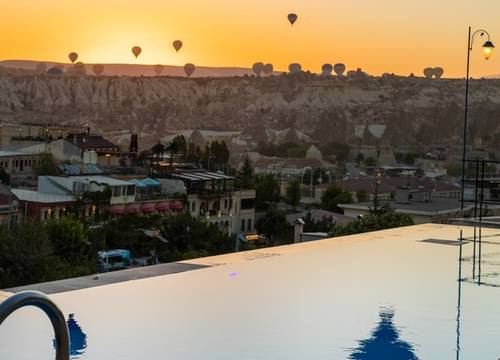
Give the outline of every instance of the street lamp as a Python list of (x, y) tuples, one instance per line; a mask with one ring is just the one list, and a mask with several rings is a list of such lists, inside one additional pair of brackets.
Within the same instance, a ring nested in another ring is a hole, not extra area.
[(478, 30), (473, 33), (471, 27), (469, 27), (468, 32), (467, 60), (465, 93), (464, 110), (463, 144), (462, 163), (461, 195), (461, 210), (464, 211), (465, 189), (466, 158), (467, 154), (466, 152), (467, 142), (468, 106), (469, 87), (470, 61), (470, 54), (473, 48), (474, 41), (477, 35), (478, 36), (482, 37), (486, 36), (487, 40), (483, 45), (483, 51), (485, 59), (488, 60), (491, 58), (493, 51), (495, 47), (491, 40), (490, 36), (488, 32), (484, 30)]

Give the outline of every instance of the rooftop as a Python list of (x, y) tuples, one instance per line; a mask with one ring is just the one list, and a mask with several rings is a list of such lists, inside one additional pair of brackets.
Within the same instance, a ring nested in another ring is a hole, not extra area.
[(76, 201), (75, 197), (71, 195), (64, 195), (48, 193), (44, 193), (36, 191), (31, 190), (19, 189), (12, 189), (12, 192), (19, 200), (29, 202), (44, 203), (48, 204), (63, 203), (73, 202)]
[[(499, 268), (500, 234), (497, 229), (483, 229), (483, 254), (481, 287), (472, 276), (473, 228), (433, 224), (427, 224), (286, 246), (180, 262), (186, 271), (137, 279), (148, 268), (140, 268), (108, 275), (123, 278), (106, 286), (97, 279), (95, 287), (82, 286), (81, 279), (67, 280), (50, 296), (62, 309), (67, 318), (70, 313), (77, 323), (80, 342), (75, 341), (73, 350), (81, 360), (122, 359), (292, 359), (430, 359), (498, 359), (500, 311), (498, 304), (500, 283)], [(53, 334), (45, 317), (35, 308), (25, 308), (12, 316), (0, 328), (0, 350), (14, 360), (49, 358), (53, 355)], [(19, 339), (29, 339), (30, 346), (19, 347)], [(457, 242), (460, 230), (464, 231), (465, 242)], [(381, 352), (402, 355), (379, 357)], [(462, 261), (458, 261), (461, 247), (463, 252)], [(460, 313), (456, 308), (460, 299)]]
[[(400, 213), (428, 215), (436, 215), (457, 212), (461, 210), (460, 200), (440, 198), (431, 200), (431, 202), (421, 202), (399, 203), (392, 201), (379, 201), (379, 206), (386, 205)], [(373, 202), (363, 202), (348, 204), (341, 204), (338, 206), (344, 209), (363, 210), (368, 210), (373, 207)], [(472, 205), (466, 205), (466, 210), (474, 206)]]

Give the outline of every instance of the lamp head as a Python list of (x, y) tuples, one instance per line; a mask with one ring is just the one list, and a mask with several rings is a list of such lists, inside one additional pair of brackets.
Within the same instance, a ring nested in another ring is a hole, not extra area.
[(489, 40), (484, 43), (483, 48), (484, 55), (486, 60), (489, 60), (491, 57), (493, 53), (494, 48), (495, 48), (494, 44), (490, 41)]

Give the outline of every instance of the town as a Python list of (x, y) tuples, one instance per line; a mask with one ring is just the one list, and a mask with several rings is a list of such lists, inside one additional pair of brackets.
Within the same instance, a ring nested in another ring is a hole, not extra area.
[[(322, 239), (334, 236), (413, 224), (448, 223), (471, 216), (473, 202), (467, 202), (462, 211), (460, 180), (455, 173), (449, 174), (441, 148), (423, 154), (397, 152), (383, 140), (384, 125), (359, 126), (354, 130), (359, 141), (356, 146), (334, 143), (323, 146), (285, 140), (244, 152), (232, 151), (231, 146), (239, 133), (227, 131), (182, 131), (171, 136), (169, 141), (144, 149), (137, 134), (131, 133), (127, 147), (116, 145), (89, 127), (67, 127), (54, 125), (26, 124), (17, 125), (4, 123), (0, 125), (1, 214), (4, 234), (18, 239), (1, 253), (2, 263), (11, 264), (0, 273), (2, 287), (17, 286), (34, 282), (54, 280), (72, 275), (83, 275), (238, 251)], [(499, 193), (496, 166), (487, 165), (487, 190), (483, 200), (495, 200)], [(33, 246), (33, 241), (41, 248), (36, 259), (23, 259), (23, 247)], [(40, 271), (40, 264), (60, 261), (60, 273), (52, 269), (47, 273)], [(47, 233), (47, 245), (30, 238), (26, 233)], [(482, 209), (484, 217), (498, 215), (498, 206), (491, 205)], [(473, 182), (465, 188), (468, 200), (474, 200)], [(183, 239), (180, 235), (191, 228), (191, 236)], [(64, 245), (71, 239), (72, 247)], [(26, 271), (30, 263), (34, 268)]]

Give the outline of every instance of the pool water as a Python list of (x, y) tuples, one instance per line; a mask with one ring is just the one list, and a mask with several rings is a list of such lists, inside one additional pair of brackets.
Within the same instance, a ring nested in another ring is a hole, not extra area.
[[(458, 262), (460, 247), (456, 241), (460, 230), (457, 226), (422, 225), (268, 250), (265, 257), (252, 252), (196, 261), (220, 264), (203, 269), (51, 295), (68, 317), (73, 346), (71, 358), (87, 360), (108, 359), (353, 359), (466, 359), (498, 359), (500, 355), (500, 237), (499, 230), (483, 230), (480, 286), (477, 277), (472, 278), (473, 246), (471, 242), (462, 244), (462, 261)], [(49, 322), (38, 309), (22, 309), (8, 318), (0, 329), (0, 356), (2, 360), (53, 359), (53, 337)], [(467, 239), (472, 235), (472, 228), (462, 228)], [(446, 240), (437, 243), (428, 239)]]

